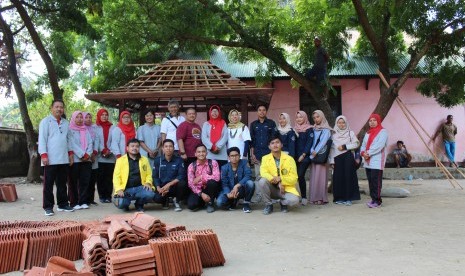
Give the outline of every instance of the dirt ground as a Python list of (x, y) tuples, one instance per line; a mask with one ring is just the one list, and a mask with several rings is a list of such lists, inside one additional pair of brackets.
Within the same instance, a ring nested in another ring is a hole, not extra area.
[[(218, 235), (226, 260), (226, 266), (204, 269), (204, 275), (465, 275), (465, 191), (452, 188), (448, 181), (442, 180), (414, 180), (412, 181), (384, 181), (385, 187), (400, 187), (408, 189), (411, 193), (410, 197), (401, 199), (395, 198), (385, 198), (382, 209), (370, 209), (365, 206), (368, 197), (362, 194), (362, 200), (351, 206), (341, 206), (330, 203), (324, 206), (308, 206), (296, 208), (285, 214), (279, 212), (279, 206), (275, 206), (275, 212), (267, 217), (262, 214), (263, 205), (255, 205), (251, 214), (245, 214), (241, 210), (232, 211), (218, 211), (208, 215), (204, 210), (194, 213), (187, 210), (177, 213), (172, 210), (161, 210), (161, 207), (153, 204), (146, 206), (146, 213), (157, 217), (169, 223), (186, 225), (187, 229), (199, 229), (212, 228)], [(45, 217), (41, 208), (42, 200), (41, 185), (24, 183), (23, 179), (16, 179), (19, 201), (12, 203), (0, 203), (0, 220), (77, 220), (82, 221), (102, 218), (106, 215), (120, 213), (112, 204), (101, 204), (88, 210), (82, 210), (71, 213), (58, 212), (52, 217)], [(366, 190), (367, 182), (360, 182), (361, 188)], [(22, 275), (19, 271), (7, 275)], [(465, 180), (459, 183), (465, 188)]]

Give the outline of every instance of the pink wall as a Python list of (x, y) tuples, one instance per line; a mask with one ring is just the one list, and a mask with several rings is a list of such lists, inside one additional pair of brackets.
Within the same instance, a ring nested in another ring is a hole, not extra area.
[[(460, 141), (465, 141), (465, 109), (463, 105), (448, 109), (439, 106), (434, 99), (424, 97), (414, 90), (420, 79), (412, 79), (407, 81), (400, 92), (400, 98), (426, 131), (431, 135), (435, 132), (441, 122), (445, 121), (446, 116), (451, 113), (454, 117), (454, 122), (458, 128), (458, 133), (456, 137), (456, 161), (462, 162), (465, 157), (465, 143)], [(370, 79), (368, 90), (365, 89), (365, 79), (340, 79), (337, 84), (341, 86), (342, 96), (342, 113), (347, 117), (352, 129), (356, 132), (363, 126), (376, 105), (379, 98), (379, 79)], [(413, 156), (415, 162), (431, 161), (433, 159), (397, 104), (395, 103), (383, 122), (383, 126), (389, 131), (389, 152), (393, 149), (397, 140), (403, 140)], [(268, 113), (268, 118), (275, 120), (282, 111), (290, 114), (292, 119), (299, 108), (299, 94), (298, 89), (292, 89), (289, 80), (274, 80), (273, 85), (275, 91), (272, 97)], [(445, 160), (441, 138), (439, 136), (434, 146), (434, 151)], [(256, 112), (249, 112), (249, 123), (257, 119)], [(432, 148), (432, 142), (428, 146)], [(330, 122), (331, 126), (335, 122)]]

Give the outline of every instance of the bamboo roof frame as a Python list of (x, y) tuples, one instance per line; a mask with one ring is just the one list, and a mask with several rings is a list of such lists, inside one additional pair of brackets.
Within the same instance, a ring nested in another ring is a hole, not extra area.
[[(269, 104), (274, 88), (260, 88), (246, 84), (207, 60), (178, 60), (169, 60), (160, 64), (148, 64), (153, 68), (122, 86), (99, 93), (89, 93), (85, 95), (87, 99), (120, 109), (141, 110), (145, 108), (154, 107), (160, 110), (165, 110), (169, 99), (178, 99), (183, 108), (194, 107), (199, 111), (207, 110), (207, 105), (216, 104), (239, 107), (243, 110), (254, 110), (257, 104)], [(136, 64), (137, 67), (143, 64)]]

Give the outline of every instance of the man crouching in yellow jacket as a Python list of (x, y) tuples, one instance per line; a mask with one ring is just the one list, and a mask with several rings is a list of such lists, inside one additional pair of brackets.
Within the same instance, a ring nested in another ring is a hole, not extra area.
[(131, 200), (135, 200), (135, 207), (137, 211), (142, 212), (144, 211), (143, 207), (145, 203), (152, 200), (155, 195), (154, 190), (152, 176), (152, 171), (148, 159), (139, 153), (140, 147), (140, 141), (134, 138), (127, 142), (126, 154), (117, 159), (113, 176), (114, 200), (115, 205), (120, 209), (123, 209), (129, 212), (129, 205), (131, 204)]
[(288, 213), (288, 208), (298, 204), (300, 200), (300, 194), (296, 187), (298, 179), (296, 164), (293, 158), (287, 154), (281, 151), (282, 147), (282, 143), (279, 136), (277, 135), (271, 137), (268, 145), (271, 153), (262, 157), (260, 171), (261, 178), (258, 183), (264, 201), (266, 205), (263, 211), (263, 214), (267, 215), (273, 212), (273, 204), (272, 199), (279, 199), (281, 206), (281, 212)]

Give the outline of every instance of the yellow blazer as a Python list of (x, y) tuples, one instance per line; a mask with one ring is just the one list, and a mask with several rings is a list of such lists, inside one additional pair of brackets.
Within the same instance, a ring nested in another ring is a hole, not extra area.
[[(128, 180), (129, 174), (129, 166), (128, 155), (127, 154), (120, 156), (116, 161), (113, 177), (113, 181), (114, 195), (117, 191), (122, 190), (124, 191)], [(139, 166), (142, 184), (149, 183), (154, 190), (152, 175), (152, 170), (149, 161), (147, 157), (142, 156), (139, 160)]]
[[(281, 151), (280, 166), (280, 171), (281, 183), (284, 187), (286, 192), (294, 194), (300, 197), (300, 194), (296, 187), (298, 179), (297, 169), (296, 164), (293, 158), (287, 154)], [(274, 159), (272, 153), (262, 156), (262, 160), (260, 168), (260, 175), (270, 181), (274, 176), (278, 176), (275, 160)]]

